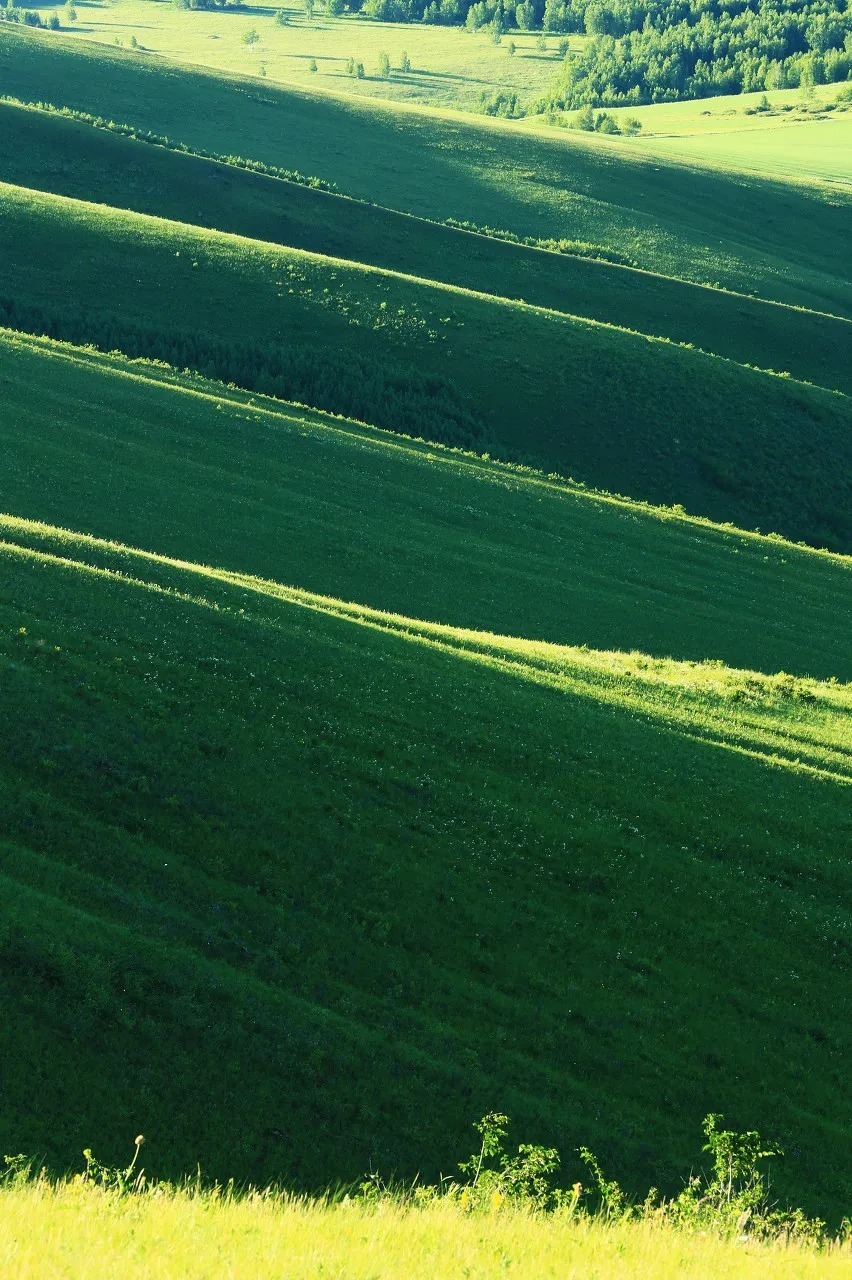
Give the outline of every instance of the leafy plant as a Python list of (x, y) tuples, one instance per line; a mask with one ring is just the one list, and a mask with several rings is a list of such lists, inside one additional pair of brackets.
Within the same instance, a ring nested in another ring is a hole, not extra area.
[(507, 1135), (508, 1117), (501, 1113), (488, 1113), (474, 1126), (481, 1136), (480, 1150), (459, 1164), (459, 1169), (468, 1179), (461, 1192), (465, 1204), (471, 1207), (497, 1206), (504, 1198), (542, 1208), (553, 1207), (559, 1198), (551, 1183), (551, 1176), (559, 1166), (559, 1156), (556, 1149), (533, 1144), (520, 1144), (517, 1155), (511, 1156), (504, 1150), (503, 1141)]
[(144, 1170), (136, 1168), (138, 1158), (145, 1139), (141, 1133), (135, 1138), (133, 1158), (128, 1166), (122, 1168), (102, 1164), (93, 1154), (90, 1148), (86, 1148), (83, 1153), (86, 1163), (85, 1171), (81, 1176), (81, 1181), (94, 1184), (106, 1191), (124, 1195), (141, 1192), (146, 1184)]

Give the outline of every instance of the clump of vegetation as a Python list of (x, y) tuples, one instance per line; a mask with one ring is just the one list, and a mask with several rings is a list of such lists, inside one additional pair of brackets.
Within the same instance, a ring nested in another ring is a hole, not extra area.
[(711, 1232), (724, 1238), (747, 1236), (751, 1241), (799, 1241), (818, 1247), (852, 1238), (852, 1221), (844, 1219), (837, 1238), (827, 1233), (824, 1221), (808, 1216), (800, 1209), (781, 1209), (771, 1197), (764, 1161), (784, 1155), (778, 1144), (765, 1141), (757, 1131), (738, 1132), (724, 1127), (721, 1114), (707, 1114), (702, 1125), (711, 1167), (701, 1174), (690, 1173), (682, 1191), (667, 1200), (653, 1186), (641, 1201), (632, 1199), (615, 1180), (607, 1178), (595, 1154), (583, 1145), (576, 1152), (588, 1171), (590, 1186), (577, 1181), (567, 1190), (557, 1184), (561, 1160), (557, 1148), (522, 1143), (513, 1156), (504, 1146), (510, 1120), (502, 1113), (488, 1113), (474, 1126), (481, 1138), (480, 1148), (458, 1165), (462, 1178), (445, 1178), (435, 1187), (416, 1183), (409, 1189), (387, 1184), (375, 1173), (361, 1184), (360, 1193), (366, 1200), (401, 1200), (419, 1206), (445, 1196), (467, 1212), (493, 1212), (505, 1204), (542, 1212), (614, 1223), (647, 1221), (705, 1235)]
[(571, 256), (590, 258), (622, 265), (635, 267), (637, 263), (632, 259), (604, 246), (566, 238), (546, 238), (527, 236), (520, 236), (508, 230), (480, 225), (467, 221), (451, 218), (447, 218), (444, 225), (486, 236), (491, 238)]
[(498, 90), (490, 92), (483, 90), (480, 95), (478, 102), (477, 109), (481, 114), (506, 118), (521, 118), (526, 114), (520, 95), (514, 91)]
[(594, 112), (590, 106), (586, 106), (570, 123), (570, 127), (584, 131), (594, 131), (605, 134), (613, 135), (624, 134), (628, 136), (636, 136), (642, 129), (642, 122), (635, 117), (627, 117), (621, 126), (615, 116), (607, 112)]

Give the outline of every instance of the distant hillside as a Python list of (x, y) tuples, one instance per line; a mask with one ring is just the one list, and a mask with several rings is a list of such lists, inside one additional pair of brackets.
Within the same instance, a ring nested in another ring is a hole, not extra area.
[[(743, 363), (774, 369), (848, 393), (852, 390), (852, 321), (703, 287), (596, 259), (540, 250), (451, 228), (259, 173), (151, 145), (51, 113), (0, 103), (0, 170), (7, 182), (235, 233), (474, 289), (692, 344)], [(595, 246), (577, 246), (580, 251), (595, 252)]]
[(834, 190), (709, 171), (592, 145), (575, 136), (529, 136), (500, 121), (480, 121), (263, 86), (256, 80), (207, 73), (134, 52), (10, 29), (0, 29), (0, 74), (4, 91), (20, 98), (68, 106), (167, 135), (197, 148), (240, 155), (312, 174), (337, 183), (341, 191), (397, 210), (442, 220), (450, 216), (538, 237), (565, 237), (605, 244), (650, 269), (702, 282), (718, 282), (732, 289), (852, 318), (852, 286), (836, 269), (845, 258), (852, 225), (852, 198)]
[(294, 250), (5, 186), (0, 215), (7, 251), (1, 319), (17, 328), (161, 359), (231, 382), (425, 437), (533, 461), (591, 484), (655, 502), (681, 502), (694, 513), (771, 530), (839, 549), (851, 546), (850, 398), (631, 333), (531, 307)]

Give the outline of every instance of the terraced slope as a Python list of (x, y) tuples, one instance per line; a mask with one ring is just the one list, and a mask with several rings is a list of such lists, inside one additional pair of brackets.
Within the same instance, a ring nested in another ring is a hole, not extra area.
[(48, 112), (0, 102), (0, 171), (7, 182), (361, 262), (614, 324), (652, 335), (689, 343), (737, 361), (784, 372), (848, 394), (852, 388), (852, 322), (819, 313), (772, 304), (595, 259), (546, 252), (428, 222), (267, 175), (173, 151)]
[(0, 75), (5, 92), (22, 99), (72, 107), (170, 136), (196, 149), (241, 155), (337, 182), (341, 191), (397, 210), (441, 220), (452, 217), (507, 229), (521, 235), (579, 238), (615, 248), (646, 268), (852, 318), (852, 285), (836, 271), (848, 248), (852, 199), (836, 189), (776, 182), (761, 177), (720, 173), (596, 145), (575, 137), (535, 137), (497, 121), (480, 121), (323, 95), (273, 89), (254, 80), (210, 74), (138, 53), (10, 29), (0, 32)]
[(841, 1133), (848, 1038), (843, 923), (849, 831), (849, 688), (492, 637), (384, 615), (302, 591), (175, 562), (6, 517), (1, 521), (2, 716), (17, 731), (0, 739), (2, 1044), (2, 1144), (44, 1151), (53, 1164), (71, 1163), (88, 1142), (106, 1157), (121, 1151), (129, 1128), (147, 1132), (149, 1166), (164, 1174), (201, 1164), (210, 1175), (316, 1182), (356, 1176), (366, 1167), (434, 1175), (435, 1153), (462, 1142), (470, 1118), (493, 1106), (509, 1111), (533, 1138), (589, 1143), (635, 1188), (650, 1177), (665, 1188), (683, 1166), (699, 1116), (719, 1104), (795, 1149), (775, 1188), (812, 1208), (840, 1213), (850, 1173)]
[(852, 545), (850, 399), (657, 340), (536, 308), (298, 251), (7, 186), (1, 189), (0, 220), (7, 249), (4, 281), (6, 322), (19, 328), (146, 356), (425, 437), (531, 459), (595, 485), (657, 502), (681, 502), (694, 513), (760, 527), (842, 550)]
[(852, 680), (852, 561), (632, 503), (604, 498), (569, 485), (198, 380), (188, 382), (155, 367), (5, 334), (0, 341), (0, 451), (0, 510), (178, 557), (292, 583), (319, 593), (441, 623), (601, 649), (636, 649), (662, 657), (721, 660), (733, 666)]

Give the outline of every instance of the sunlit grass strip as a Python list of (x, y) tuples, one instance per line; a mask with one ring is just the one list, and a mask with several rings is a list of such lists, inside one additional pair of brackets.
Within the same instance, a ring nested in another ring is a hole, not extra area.
[(483, 1278), (510, 1275), (531, 1280), (685, 1276), (693, 1280), (768, 1276), (776, 1280), (844, 1277), (849, 1274), (852, 1252), (848, 1244), (815, 1248), (799, 1243), (759, 1243), (745, 1237), (723, 1239), (710, 1234), (679, 1231), (653, 1220), (613, 1223), (566, 1214), (544, 1215), (505, 1205), (490, 1213), (468, 1213), (450, 1200), (411, 1209), (388, 1201), (375, 1206), (352, 1200), (331, 1203), (268, 1192), (237, 1195), (220, 1190), (161, 1188), (146, 1196), (119, 1198), (73, 1180), (33, 1183), (0, 1191), (0, 1271), (6, 1280), (58, 1280), (140, 1274), (155, 1280), (187, 1280), (223, 1276), (300, 1280), (320, 1276), (362, 1280), (434, 1280), (437, 1276)]
[(655, 659), (641, 653), (597, 650), (539, 642), (425, 622), (262, 579), (145, 552), (9, 516), (0, 516), (0, 553), (22, 555), (75, 572), (118, 577), (146, 591), (163, 592), (197, 606), (252, 616), (278, 604), (305, 608), (441, 650), (463, 660), (494, 668), (513, 678), (550, 686), (570, 696), (588, 698), (666, 725), (671, 731), (759, 758), (774, 766), (813, 774), (835, 782), (852, 782), (852, 742), (850, 710), (852, 687), (835, 681), (821, 681), (729, 668), (720, 663)]

